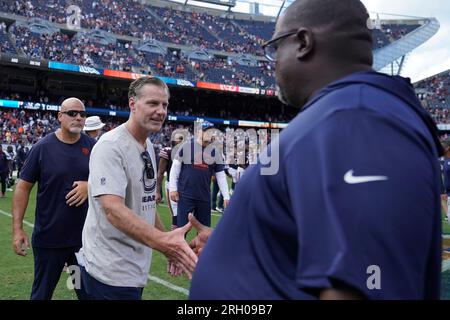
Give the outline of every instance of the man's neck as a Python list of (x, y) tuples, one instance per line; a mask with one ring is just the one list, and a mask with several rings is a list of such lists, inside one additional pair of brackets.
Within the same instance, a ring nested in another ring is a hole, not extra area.
[(137, 125), (130, 119), (125, 123), (126, 128), (129, 132), (134, 138), (139, 143), (145, 148), (146, 148), (146, 141), (148, 137), (149, 133), (149, 132), (144, 131), (137, 127)]
[(66, 130), (59, 128), (55, 133), (57, 138), (61, 141), (67, 144), (73, 144), (77, 142), (80, 138), (81, 137), (81, 133), (72, 133)]
[(334, 71), (328, 73), (328, 74), (316, 79), (318, 79), (310, 84), (312, 88), (311, 93), (307, 96), (305, 104), (309, 102), (317, 93), (325, 87), (334, 82), (344, 78), (352, 74), (359, 72), (369, 71), (373, 71), (372, 67), (365, 65), (351, 65), (339, 68), (334, 68)]

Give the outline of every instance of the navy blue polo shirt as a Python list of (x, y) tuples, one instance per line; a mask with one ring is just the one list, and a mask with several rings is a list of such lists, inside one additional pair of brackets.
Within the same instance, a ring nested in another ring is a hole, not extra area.
[(38, 183), (35, 217), (35, 225), (32, 238), (33, 247), (58, 248), (81, 246), (81, 235), (88, 208), (88, 200), (81, 207), (67, 206), (65, 196), (73, 189), (72, 185), (76, 181), (87, 181), (89, 174), (89, 160), (92, 148), (95, 144), (95, 140), (82, 133), (80, 140), (73, 144), (62, 143), (53, 132), (35, 144), (30, 151), (20, 174), (20, 179), (32, 183)]
[(181, 146), (178, 152), (182, 165), (177, 187), (180, 196), (194, 200), (210, 202), (211, 195), (210, 193), (211, 177), (216, 173), (224, 170), (224, 165), (215, 161), (216, 151), (213, 145), (205, 148), (199, 144), (193, 139)]
[(193, 276), (190, 293), (190, 299), (314, 299), (322, 289), (347, 286), (370, 299), (439, 299), (441, 252), (440, 172), (438, 160), (438, 141), (431, 118), (421, 107), (408, 80), (372, 72), (363, 72), (351, 75), (329, 85), (318, 92), (269, 148), (273, 154), (279, 148), (279, 171), (274, 175), (261, 175), (262, 164), (250, 166), (237, 186), (225, 215), (221, 219), (199, 258), (198, 264)]

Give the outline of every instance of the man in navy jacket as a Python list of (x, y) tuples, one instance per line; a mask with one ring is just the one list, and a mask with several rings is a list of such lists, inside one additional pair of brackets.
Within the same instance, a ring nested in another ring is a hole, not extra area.
[[(380, 74), (372, 70), (372, 36), (367, 24), (369, 16), (360, 0), (298, 0), (291, 5), (277, 24), (273, 38), (264, 45), (267, 58), (275, 62), (280, 99), (287, 104), (300, 107), (301, 112), (271, 145), (272, 157), (278, 156), (280, 167), (275, 175), (262, 175), (262, 163), (249, 167), (237, 187), (228, 209), (202, 251), (193, 279), (190, 294), (191, 299), (350, 299), (357, 298), (380, 299), (439, 299), (441, 252), (440, 173), (438, 161), (441, 149), (433, 121), (421, 106), (408, 79)], [(207, 237), (201, 228), (200, 236), (192, 244), (198, 252)]]

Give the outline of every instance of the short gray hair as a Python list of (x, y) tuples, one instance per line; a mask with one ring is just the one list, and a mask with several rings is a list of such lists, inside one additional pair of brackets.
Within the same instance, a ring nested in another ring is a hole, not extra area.
[(128, 94), (128, 98), (135, 98), (139, 96), (140, 92), (141, 89), (146, 85), (153, 85), (161, 88), (165, 90), (169, 97), (170, 99), (170, 94), (169, 89), (165, 82), (160, 79), (156, 77), (142, 77), (138, 79), (137, 79), (130, 84)]

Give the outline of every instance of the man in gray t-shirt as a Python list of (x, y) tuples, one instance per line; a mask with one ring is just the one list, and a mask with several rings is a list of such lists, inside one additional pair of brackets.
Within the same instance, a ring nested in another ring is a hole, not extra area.
[(169, 91), (165, 83), (157, 78), (144, 77), (135, 81), (130, 85), (129, 96), (130, 118), (126, 123), (102, 136), (92, 151), (90, 162), (90, 174), (88, 184), (89, 208), (82, 235), (83, 247), (78, 257), (81, 268), (82, 285), (88, 297), (94, 299), (141, 299), (143, 287), (146, 285), (151, 262), (152, 248), (162, 252), (168, 259), (171, 264), (191, 275), (197, 260), (196, 256), (184, 239), (184, 235), (191, 228), (190, 224), (171, 232), (166, 232), (156, 212), (155, 194), (156, 190), (156, 169), (154, 149), (148, 138), (149, 133), (159, 131), (166, 117), (169, 97)]

